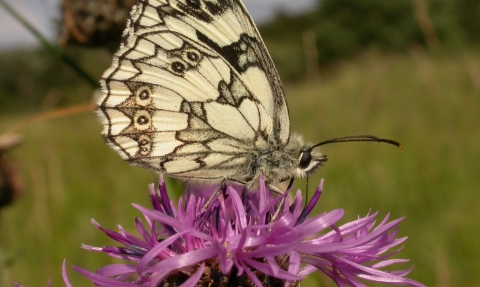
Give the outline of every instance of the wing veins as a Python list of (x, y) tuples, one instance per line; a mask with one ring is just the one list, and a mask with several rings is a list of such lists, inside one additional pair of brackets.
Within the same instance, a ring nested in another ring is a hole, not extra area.
[[(250, 89), (243, 80), (240, 74), (222, 55), (210, 48), (211, 47), (205, 46), (215, 54), (219, 56), (228, 67), (231, 73), (235, 73), (237, 80), (239, 80), (252, 98), (256, 99)], [(199, 90), (207, 94), (207, 92), (203, 88), (201, 89), (196, 85), (185, 77), (181, 77), (165, 69), (164, 70), (166, 71), (172, 75), (172, 76), (181, 78)], [(134, 62), (129, 58), (122, 55), (118, 58), (125, 59), (131, 61), (133, 66), (137, 68), (140, 72), (140, 74), (144, 74), (144, 70), (136, 66), (137, 63)], [(212, 65), (221, 77), (223, 78), (218, 69), (214, 64), (209, 56), (204, 56), (204, 60), (208, 60)], [(252, 126), (243, 113), (240, 113), (245, 121), (255, 133), (257, 132), (256, 128)], [(218, 85), (214, 86), (203, 74), (197, 70), (197, 73), (207, 80), (207, 82), (211, 84), (214, 89), (218, 90)], [(138, 62), (151, 67), (162, 68), (155, 65), (150, 64), (142, 60)], [(190, 86), (180, 85), (193, 93), (194, 91)], [(187, 39), (196, 44), (204, 46), (203, 44), (198, 42), (193, 39)], [(180, 34), (176, 35), (185, 41), (185, 37)], [(171, 89), (170, 89), (185, 100), (186, 100), (182, 95)], [(133, 78), (138, 77), (138, 74), (129, 80), (134, 83)], [(153, 76), (159, 78), (157, 74), (149, 73)], [(256, 105), (263, 105), (259, 102), (255, 101)], [(156, 45), (155, 43), (145, 38), (144, 39)], [(232, 76), (230, 75), (229, 84), (232, 80)], [(162, 85), (158, 85), (160, 86), (169, 89), (168, 87)], [(177, 34), (177, 32), (173, 32), (173, 34)], [(139, 80), (134, 82), (140, 82)], [(213, 128), (213, 126), (212, 129), (217, 130)]]
[[(200, 24), (204, 29), (209, 30), (208, 25), (211, 25), (211, 23), (207, 23), (203, 21), (199, 20), (198, 19), (197, 24)], [(179, 20), (192, 28), (197, 31), (199, 31), (197, 28), (190, 24), (186, 22), (182, 19), (180, 18), (176, 18)], [(225, 32), (218, 29), (216, 30), (221, 33), (223, 34), (221, 35), (228, 39), (230, 37)], [(181, 13), (183, 13), (184, 12), (175, 7), (172, 7), (170, 4), (169, 6), (171, 7), (177, 11), (178, 11)], [(230, 28), (233, 30), (231, 31), (235, 31), (234, 27), (230, 25)], [(184, 18), (192, 18), (194, 17), (189, 15)], [(234, 9), (230, 6), (230, 7), (232, 10)]]
[[(191, 81), (184, 77), (180, 77), (183, 79), (199, 90), (205, 92), (203, 93), (207, 94), (207, 90), (205, 90), (203, 86), (199, 86), (195, 84)], [(179, 77), (181, 76), (179, 76), (163, 68), (149, 63), (142, 59), (140, 62), (151, 67), (154, 67), (162, 69), (169, 72), (169, 73), (174, 76)], [(203, 77), (206, 81), (208, 83), (215, 89), (218, 89), (218, 84), (216, 87), (209, 79), (205, 77), (205, 75), (198, 70), (196, 70), (197, 73)], [(204, 54), (204, 59), (208, 59), (217, 72), (219, 72), (218, 68), (215, 66), (211, 60), (212, 57), (208, 56)], [(186, 44), (184, 36), (175, 32), (169, 31), (164, 31), (167, 33), (171, 33), (183, 39)], [(222, 56), (215, 51), (211, 50), (211, 48), (207, 46), (209, 50), (210, 50), (216, 54), (227, 63), (228, 63)], [(118, 57), (121, 59), (125, 59), (131, 61), (133, 60), (129, 58), (126, 56), (122, 55)], [(146, 38), (141, 38), (144, 40), (154, 44), (154, 45), (158, 47), (158, 45), (154, 42)], [(191, 40), (194, 44), (199, 44), (199, 43), (193, 40), (194, 39), (188, 39)], [(152, 57), (147, 57), (149, 58), (153, 58), (156, 56), (150, 56)], [(217, 74), (221, 77), (220, 73)], [(139, 39), (142, 36), (138, 36)], [(141, 72), (143, 72), (142, 69)]]

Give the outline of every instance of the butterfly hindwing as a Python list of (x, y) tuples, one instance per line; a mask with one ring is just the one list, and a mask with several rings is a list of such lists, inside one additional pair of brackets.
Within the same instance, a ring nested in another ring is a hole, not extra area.
[(277, 73), (252, 21), (241, 2), (224, 0), (214, 1), (205, 0), (165, 1), (141, 1), (132, 14), (132, 19), (124, 34), (124, 42), (121, 48), (115, 55), (111, 68), (104, 73), (102, 80), (103, 96), (99, 103), (99, 113), (104, 119), (105, 127), (104, 134), (111, 146), (127, 160), (135, 164), (180, 178), (206, 180), (230, 177), (241, 178), (237, 171), (247, 168), (251, 157), (258, 150), (265, 150), (271, 143), (282, 144), (288, 142), (289, 132), (288, 112)]

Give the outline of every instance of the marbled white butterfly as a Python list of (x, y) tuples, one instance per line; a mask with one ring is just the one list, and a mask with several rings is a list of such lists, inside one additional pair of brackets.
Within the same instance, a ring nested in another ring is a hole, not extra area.
[(327, 160), (317, 147), (326, 143), (342, 141), (380, 141), (398, 143), (369, 136), (339, 138), (315, 145), (305, 144), (301, 136), (290, 133), (289, 115), (280, 78), (255, 25), (241, 0), (141, 0), (133, 9), (119, 50), (115, 53), (112, 65), (104, 74), (101, 81), (103, 95), (98, 103), (97, 113), (102, 118), (104, 126), (103, 134), (107, 141), (123, 158), (131, 163), (180, 179), (211, 184), (229, 180), (244, 184), (251, 189), (258, 185), (260, 173), (271, 188), (277, 191), (276, 184), (289, 179), (309, 176)]

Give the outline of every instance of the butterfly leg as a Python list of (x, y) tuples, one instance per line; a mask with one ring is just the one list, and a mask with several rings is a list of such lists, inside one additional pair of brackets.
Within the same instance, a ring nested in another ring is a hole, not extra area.
[(280, 202), (275, 211), (275, 212), (270, 220), (270, 222), (274, 222), (279, 216), (281, 212), (284, 208), (285, 200), (285, 196), (282, 196), (282, 198)]
[(217, 198), (220, 193), (220, 191), (225, 192), (226, 190), (226, 182), (228, 181), (241, 185), (246, 186), (246, 183), (242, 182), (238, 180), (227, 178), (223, 178), (220, 182), (218, 186), (212, 194), (208, 199), (201, 210), (196, 216), (200, 216), (205, 213), (205, 211), (209, 208), (213, 201)]
[(198, 215), (200, 215), (204, 213), (209, 207), (211, 205), (215, 198), (217, 198), (220, 193), (220, 191), (224, 191), (226, 187), (225, 182), (226, 184), (227, 179), (223, 179), (219, 184), (218, 186), (212, 194), (208, 199), (207, 201)]
[(278, 194), (280, 195), (278, 196), (282, 196), (282, 198), (277, 207), (270, 221), (271, 222), (275, 221), (278, 217), (283, 209), (284, 209), (285, 199), (285, 191), (284, 191), (277, 187), (271, 184), (269, 184), (268, 187), (270, 190)]
[(268, 189), (269, 189), (274, 192), (280, 195), (284, 194), (286, 192), (277, 187), (273, 185), (269, 184), (268, 186), (267, 184)]

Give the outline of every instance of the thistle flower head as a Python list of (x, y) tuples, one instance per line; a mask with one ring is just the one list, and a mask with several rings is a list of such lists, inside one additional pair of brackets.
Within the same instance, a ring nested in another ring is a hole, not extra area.
[[(100, 286), (290, 286), (297, 286), (301, 280), (311, 273), (320, 271), (326, 274), (339, 286), (366, 286), (360, 280), (373, 281), (388, 284), (411, 286), (425, 286), (405, 277), (412, 269), (396, 271), (381, 271), (385, 267), (408, 261), (389, 258), (398, 252), (406, 238), (395, 238), (401, 219), (390, 221), (388, 215), (375, 227), (377, 212), (338, 227), (334, 224), (342, 218), (344, 211), (339, 209), (309, 217), (322, 192), (323, 180), (306, 207), (302, 209), (302, 194), (298, 190), (293, 200), (289, 200), (288, 193), (275, 198), (262, 181), (258, 191), (252, 192), (238, 186), (228, 185), (208, 207), (204, 208), (207, 197), (195, 188), (180, 198), (176, 206), (169, 198), (162, 177), (158, 186), (150, 185), (151, 209), (134, 205), (144, 216), (144, 220), (136, 219), (135, 224), (139, 237), (135, 236), (120, 227), (118, 233), (104, 228), (92, 220), (95, 226), (123, 246), (101, 247), (83, 246), (86, 250), (106, 253), (111, 256), (130, 262), (125, 264), (114, 264), (102, 267), (95, 273), (77, 267), (73, 268)], [(283, 196), (285, 201), (278, 216), (271, 220)]]

